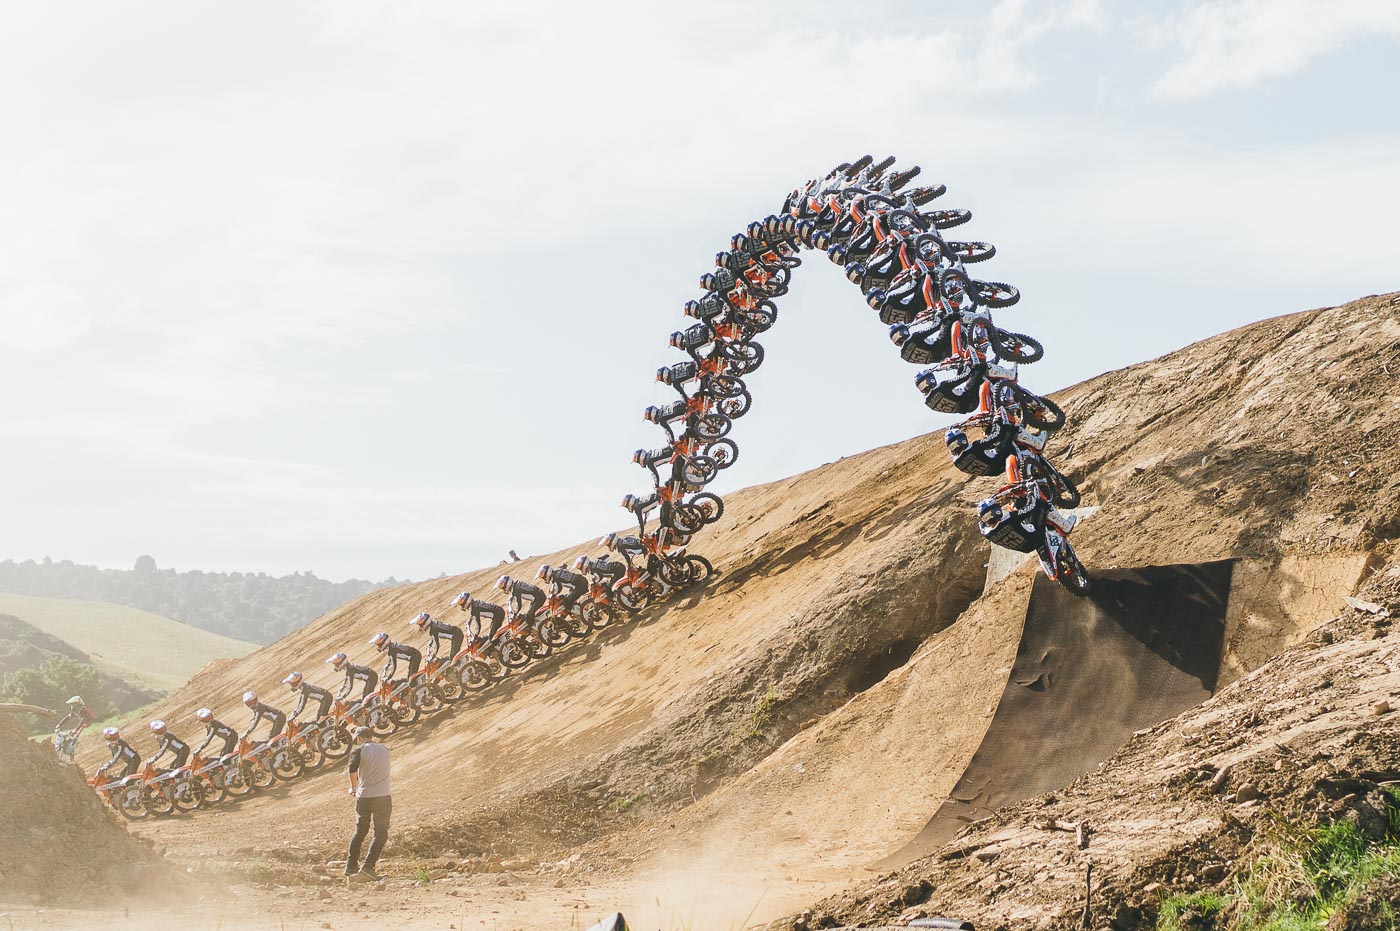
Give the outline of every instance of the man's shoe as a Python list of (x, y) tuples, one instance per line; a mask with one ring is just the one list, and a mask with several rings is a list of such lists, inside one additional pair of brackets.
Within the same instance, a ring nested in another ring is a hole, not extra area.
[(367, 867), (362, 867), (360, 871), (356, 874), (355, 879), (359, 881), (370, 882), (377, 882), (381, 880), (381, 877), (371, 869)]

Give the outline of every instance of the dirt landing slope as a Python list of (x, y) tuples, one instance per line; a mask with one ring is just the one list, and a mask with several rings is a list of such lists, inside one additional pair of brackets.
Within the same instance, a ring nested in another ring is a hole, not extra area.
[(1224, 561), (1198, 566), (1150, 567), (1135, 571), (1109, 570), (1098, 575), (1092, 599), (1077, 598), (1042, 576), (1036, 578), (1014, 666), (987, 734), (945, 803), (914, 841), (875, 867), (893, 869), (945, 845), (964, 825), (989, 816), (996, 809), (1069, 783), (1110, 756), (1134, 733), (1211, 697), (1221, 657), (1226, 598), (1230, 588), (1231, 563)]
[[(1193, 709), (1137, 735), (1103, 767), (1060, 790), (1017, 804), (970, 828), (941, 851), (810, 908), (772, 927), (788, 931), (845, 926), (902, 925), (914, 917), (952, 914), (974, 921), (979, 931), (1081, 928), (1087, 873), (1092, 861), (1093, 891), (1087, 927), (1117, 931), (1145, 931), (1153, 927), (1162, 902), (1176, 893), (1205, 891), (1232, 894), (1236, 878), (1291, 824), (1317, 824), (1345, 818), (1384, 833), (1386, 802), (1377, 783), (1400, 780), (1400, 738), (1393, 708), (1400, 707), (1400, 629), (1392, 622), (1400, 613), (1400, 557), (1392, 557), (1359, 593), (1363, 600), (1381, 606), (1382, 614), (1348, 608), (1307, 639)], [(1087, 849), (1078, 847), (1075, 825), (1089, 826)], [(1380, 923), (1345, 927), (1391, 927)]]
[(47, 744), (30, 742), (12, 716), (0, 715), (0, 856), (0, 903), (79, 903), (149, 888), (154, 880), (169, 878), (149, 844), (129, 835), (118, 816), (106, 809), (85, 783), (77, 767), (60, 763)]

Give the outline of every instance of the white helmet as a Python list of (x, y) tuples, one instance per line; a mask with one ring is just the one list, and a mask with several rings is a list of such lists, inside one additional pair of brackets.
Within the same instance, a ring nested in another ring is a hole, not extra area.
[(458, 594), (452, 602), (452, 606), (460, 608), (464, 610), (468, 609), (471, 605), (473, 601), (473, 596), (468, 592), (465, 591)]
[(196, 710), (195, 717), (202, 722), (206, 723), (214, 719), (212, 710), (206, 707)]
[(161, 735), (165, 734), (167, 727), (164, 721), (159, 719), (151, 720), (148, 726), (151, 732), (157, 735)]
[(118, 728), (114, 727), (108, 727), (103, 729), (102, 734), (105, 739), (110, 742), (120, 739), (120, 732)]
[(337, 652), (327, 659), (326, 663), (333, 666), (334, 669), (339, 670), (346, 664), (348, 658), (346, 653), (342, 652)]
[(429, 625), (431, 621), (431, 615), (427, 612), (420, 612), (417, 616), (409, 621), (409, 626), (418, 628), (420, 630), (425, 630)]
[(294, 671), (284, 678), (283, 683), (289, 685), (292, 690), (296, 690), (301, 686), (303, 679), (302, 674), (298, 671)]
[(258, 698), (256, 692), (252, 690), (248, 690), (243, 693), (242, 700), (245, 705), (250, 707), (258, 703)]
[(390, 640), (389, 634), (381, 631), (373, 636), (369, 641), (377, 650), (381, 652), (385, 651)]

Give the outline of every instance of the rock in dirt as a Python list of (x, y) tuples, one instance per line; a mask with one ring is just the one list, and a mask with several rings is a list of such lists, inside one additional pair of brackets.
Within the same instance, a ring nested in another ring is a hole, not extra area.
[(1253, 801), (1259, 799), (1261, 796), (1259, 789), (1251, 782), (1244, 782), (1240, 784), (1235, 793), (1236, 801), (1241, 803)]

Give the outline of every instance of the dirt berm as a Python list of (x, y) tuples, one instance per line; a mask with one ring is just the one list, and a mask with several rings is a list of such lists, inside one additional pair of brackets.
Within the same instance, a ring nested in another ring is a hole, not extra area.
[[(1004, 696), (1021, 689), (1035, 626), (1023, 638), (1034, 568), (1022, 565), (984, 592), (988, 548), (975, 533), (970, 507), (995, 485), (954, 472), (937, 433), (865, 453), (786, 480), (727, 495), (725, 518), (696, 542), (721, 571), (706, 591), (599, 635), (394, 740), (396, 833), (385, 866), (393, 876), (445, 856), (455, 865), (426, 891), (379, 903), (405, 925), (434, 914), (429, 901), (461, 884), (476, 917), (510, 915), (514, 927), (566, 928), (584, 906), (618, 906), (644, 923), (714, 927), (780, 916), (867, 875), (866, 868), (915, 842), (953, 792), (981, 810), (1029, 796), (1097, 764), (1131, 733), (1228, 684), (1304, 638), (1385, 559), (1400, 522), (1395, 374), (1400, 374), (1400, 325), (1386, 298), (1367, 298), (1349, 305), (1266, 320), (1057, 394), (1071, 421), (1049, 452), (1079, 482), (1094, 513), (1073, 536), (1081, 557), (1120, 589), (1165, 567), (1221, 564), (1208, 620), (1220, 642), (1211, 671), (1191, 674), (1187, 636), (1127, 627), (1131, 657), (1156, 657), (1176, 697), (1156, 708), (1113, 709), (1119, 730), (1026, 776), (1013, 753), (979, 764), (979, 748), (1018, 743), (994, 721)], [(157, 707), (180, 732), (193, 732), (192, 711), (206, 703), (241, 725), (240, 693), (251, 686), (276, 699), (293, 668), (330, 683), (325, 657), (340, 648), (369, 661), (368, 637), (382, 628), (399, 634), (417, 610), (439, 611), (462, 588), (485, 595), (499, 568), (373, 593), (246, 658), (210, 668)], [(346, 812), (339, 774), (322, 773), (219, 813), (141, 825), (183, 855), (221, 865), (283, 860), (285, 882), (338, 853)], [(504, 860), (524, 900), (503, 904), (494, 888)], [(1098, 660), (1092, 638), (1080, 645), (1083, 657), (1050, 670), (1061, 678)], [(1073, 704), (1074, 734), (1092, 733), (1093, 702)], [(526, 559), (524, 569), (594, 551), (588, 546)], [(1092, 623), (1120, 625), (1140, 611), (1119, 609)], [(339, 912), (312, 899), (303, 914)]]
[(115, 898), (120, 892), (148, 892), (171, 877), (149, 843), (129, 834), (118, 817), (95, 796), (77, 767), (60, 763), (47, 743), (30, 742), (12, 715), (0, 714), (0, 857), (0, 904), (90, 903)]

